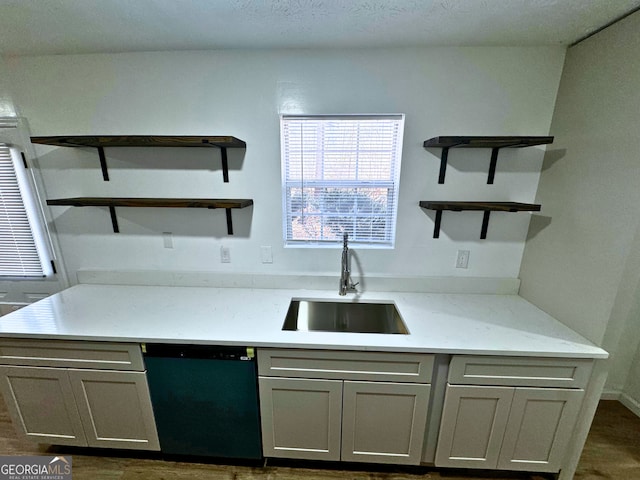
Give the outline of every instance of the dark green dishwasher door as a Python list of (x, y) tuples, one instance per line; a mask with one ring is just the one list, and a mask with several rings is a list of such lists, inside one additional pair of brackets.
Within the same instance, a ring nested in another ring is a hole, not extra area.
[(262, 455), (257, 387), (256, 365), (254, 360), (237, 360), (194, 358), (147, 357), (145, 361), (152, 403), (162, 452), (166, 453), (234, 458), (259, 459)]

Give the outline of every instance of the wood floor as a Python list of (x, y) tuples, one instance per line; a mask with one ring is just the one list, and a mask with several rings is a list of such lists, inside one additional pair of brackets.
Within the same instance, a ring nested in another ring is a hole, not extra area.
[[(280, 462), (269, 461), (268, 466), (240, 464), (221, 465), (208, 460), (194, 459), (190, 460), (167, 458), (158, 453), (153, 453), (36, 446), (19, 440), (13, 429), (4, 404), (0, 398), (0, 455), (22, 455), (63, 454), (72, 455), (74, 480), (273, 480), (338, 480), (342, 479), (365, 480), (425, 480), (430, 479), (465, 480), (541, 480), (553, 477), (518, 473), (472, 472), (454, 471), (423, 467), (410, 468), (375, 466)], [(602, 401), (595, 418), (575, 479), (580, 480), (640, 480), (640, 419), (616, 401)]]

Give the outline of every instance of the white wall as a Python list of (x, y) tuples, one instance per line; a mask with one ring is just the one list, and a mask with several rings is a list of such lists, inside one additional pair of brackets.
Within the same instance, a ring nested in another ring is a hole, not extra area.
[[(58, 265), (58, 275), (52, 276), (45, 279), (15, 280), (4, 277), (0, 277), (0, 315), (7, 313), (18, 306), (33, 302), (50, 295), (68, 286), (66, 274), (62, 265)], [(22, 119), (18, 119), (12, 93), (10, 78), (4, 57), (0, 57), (0, 142), (20, 147), (31, 163), (34, 158), (29, 143), (29, 131), (28, 124)], [(41, 177), (37, 168), (32, 168), (28, 171), (33, 185), (42, 186)], [(59, 253), (55, 236), (51, 240), (54, 260)], [(31, 166), (37, 166), (34, 161)]]
[(9, 76), (3, 56), (0, 56), (0, 118), (5, 117), (15, 117), (16, 115), (15, 108), (11, 94)]
[[(494, 186), (485, 185), (490, 152), (486, 150), (451, 151), (446, 185), (437, 185), (440, 150), (428, 151), (421, 146), (425, 139), (440, 135), (548, 135), (565, 49), (560, 47), (536, 48), (460, 48), (175, 52), (64, 56), (21, 57), (7, 60), (19, 113), (29, 119), (33, 135), (103, 134), (232, 135), (247, 141), (246, 153), (230, 151), (230, 183), (223, 184), (217, 152), (203, 149), (107, 149), (111, 182), (102, 182), (95, 150), (38, 147), (48, 198), (79, 196), (137, 196), (254, 198), (255, 207), (234, 212), (235, 237), (228, 237), (223, 211), (151, 209), (117, 209), (122, 233), (113, 235), (107, 209), (52, 207), (69, 275), (84, 269), (149, 269), (216, 272), (337, 274), (340, 256), (336, 250), (284, 249), (282, 245), (279, 137), (279, 113), (406, 113), (406, 119), (396, 248), (392, 251), (364, 250), (357, 251), (364, 274), (415, 276), (517, 277), (530, 214), (493, 213), (487, 240), (479, 240), (481, 213), (444, 213), (440, 240), (432, 239), (434, 215), (418, 208), (418, 200), (491, 200), (534, 201), (543, 153), (540, 147), (501, 152)], [(472, 250), (468, 270), (454, 269), (457, 249)], [(260, 263), (261, 245), (273, 246), (274, 264)], [(220, 245), (231, 247), (231, 264), (220, 264)], [(174, 232), (174, 249), (164, 249), (161, 232)]]
[(640, 211), (640, 141), (638, 135), (640, 124), (640, 35), (640, 13), (636, 13), (568, 50), (551, 129), (556, 138), (553, 148), (547, 151), (536, 199), (544, 205), (541, 214), (551, 223), (539, 231), (533, 221), (521, 268), (520, 294), (591, 340), (613, 353), (607, 390), (623, 390), (627, 381), (635, 384), (635, 391), (640, 394), (640, 377), (627, 375), (632, 364), (639, 369), (636, 353), (640, 336), (640, 288)]

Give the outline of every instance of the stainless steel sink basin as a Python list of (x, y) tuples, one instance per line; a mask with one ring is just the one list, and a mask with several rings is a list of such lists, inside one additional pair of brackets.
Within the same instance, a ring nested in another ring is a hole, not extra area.
[(354, 303), (314, 300), (292, 300), (282, 330), (364, 333), (397, 334), (405, 334), (409, 333), (398, 311), (393, 303)]

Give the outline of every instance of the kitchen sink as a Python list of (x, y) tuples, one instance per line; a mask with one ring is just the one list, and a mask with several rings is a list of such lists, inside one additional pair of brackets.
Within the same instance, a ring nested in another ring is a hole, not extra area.
[(351, 303), (319, 300), (291, 300), (282, 330), (299, 331), (313, 331), (336, 332), (394, 334), (410, 334), (407, 329), (394, 303), (373, 303), (355, 302)]

